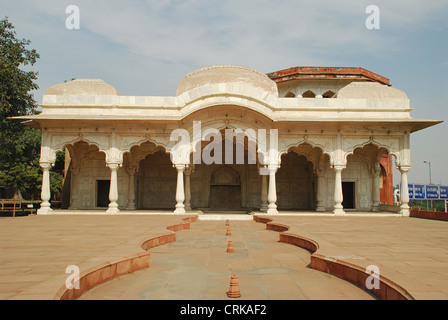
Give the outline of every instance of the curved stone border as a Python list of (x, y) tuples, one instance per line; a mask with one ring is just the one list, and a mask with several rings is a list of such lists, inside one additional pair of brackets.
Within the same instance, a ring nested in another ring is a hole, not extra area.
[[(288, 226), (272, 222), (270, 218), (254, 216), (254, 221), (266, 224), (266, 229), (282, 232), (279, 237), (279, 241), (284, 243), (291, 244), (311, 251), (311, 259), (310, 268), (321, 271), (338, 277), (354, 284), (362, 288), (364, 287), (368, 277), (373, 276), (365, 272), (365, 268), (359, 266), (345, 261), (316, 253), (319, 248), (319, 244), (315, 241), (295, 234), (283, 232), (289, 230)], [(380, 300), (415, 300), (404, 288), (383, 276), (379, 278), (381, 288), (368, 290)]]
[[(67, 289), (65, 284), (58, 290), (54, 298), (56, 300), (75, 300), (91, 289), (99, 285), (122, 275), (149, 268), (150, 264), (150, 254), (147, 252), (141, 252), (111, 261), (106, 262), (82, 272), (79, 277), (79, 289)], [(181, 230), (190, 229), (190, 222), (197, 222), (197, 216), (182, 219), (184, 222), (167, 227), (171, 232), (143, 241), (141, 248), (146, 251), (151, 248), (176, 241), (176, 236), (175, 232)]]

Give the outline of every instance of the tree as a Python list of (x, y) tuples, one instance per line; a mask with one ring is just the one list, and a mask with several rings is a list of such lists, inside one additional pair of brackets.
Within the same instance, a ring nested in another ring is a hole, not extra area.
[[(0, 21), (0, 186), (18, 188), (25, 198), (38, 198), (41, 186), (41, 168), (39, 167), (40, 141), (41, 134), (39, 130), (21, 124), (19, 120), (11, 119), (11, 117), (28, 115), (37, 113), (37, 104), (31, 92), (39, 88), (36, 83), (38, 72), (32, 71), (25, 71), (23, 67), (33, 66), (40, 56), (35, 49), (27, 49), (31, 42), (25, 39), (19, 40), (12, 24), (6, 18)], [(63, 179), (56, 177), (55, 182)]]

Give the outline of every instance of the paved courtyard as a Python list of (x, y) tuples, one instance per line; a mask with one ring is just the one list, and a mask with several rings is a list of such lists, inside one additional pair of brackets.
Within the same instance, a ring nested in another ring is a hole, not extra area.
[[(227, 228), (224, 221), (199, 221), (191, 225), (191, 229), (179, 231), (176, 242), (150, 249), (151, 257), (151, 268), (118, 278), (93, 289), (81, 298), (86, 299), (111, 299), (156, 300), (163, 299), (194, 300), (211, 299), (215, 300), (230, 299), (225, 295), (229, 288), (231, 274), (238, 275), (241, 299), (254, 300), (352, 299), (374, 299), (368, 293), (346, 281), (325, 273), (309, 268), (310, 253), (306, 250), (278, 242), (278, 232), (266, 230), (264, 225), (253, 221), (230, 221), (231, 236), (226, 235)], [(234, 253), (227, 253), (228, 239), (233, 241)]]
[[(325, 273), (309, 268), (310, 252), (292, 245), (278, 242), (279, 232), (267, 230), (265, 224), (252, 221), (230, 220), (232, 236), (226, 236), (225, 220), (199, 221), (191, 223), (191, 229), (176, 231), (176, 241), (149, 249), (150, 268), (116, 278), (87, 292), (80, 299), (226, 299), (231, 273), (238, 275), (242, 299), (372, 299), (373, 297), (354, 285)], [(145, 240), (171, 232), (165, 228), (182, 222), (183, 216), (166, 214), (152, 215), (60, 215), (0, 218), (0, 299), (54, 299), (56, 293), (64, 284), (67, 277), (66, 266), (77, 265), (81, 271), (97, 266), (102, 263), (144, 251), (140, 246)], [(297, 216), (281, 215), (269, 217), (275, 222), (289, 227), (288, 233), (296, 234), (313, 240), (319, 244), (318, 253), (365, 267), (373, 264), (378, 266), (381, 274), (404, 288), (416, 299), (448, 299), (448, 232), (446, 222), (413, 218), (372, 216)], [(233, 240), (235, 253), (226, 253), (228, 238)]]

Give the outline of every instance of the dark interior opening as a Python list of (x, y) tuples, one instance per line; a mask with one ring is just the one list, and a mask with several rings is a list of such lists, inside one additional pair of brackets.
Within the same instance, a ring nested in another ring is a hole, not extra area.
[(344, 209), (355, 209), (355, 182), (342, 182), (343, 197), (343, 201), (342, 204)]
[(97, 180), (97, 207), (108, 207), (109, 203), (109, 198), (110, 180)]

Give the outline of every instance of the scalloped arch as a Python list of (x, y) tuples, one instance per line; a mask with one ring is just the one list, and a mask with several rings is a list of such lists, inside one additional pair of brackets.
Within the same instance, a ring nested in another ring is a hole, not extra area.
[(109, 154), (108, 156), (108, 151), (104, 149), (101, 149), (100, 145), (96, 142), (88, 140), (83, 136), (81, 135), (76, 138), (71, 140), (67, 140), (63, 142), (52, 148), (51, 147), (52, 153), (53, 160), (54, 159), (56, 159), (56, 154), (59, 152), (63, 152), (65, 147), (69, 145), (75, 146), (74, 145), (79, 142), (84, 142), (88, 144), (90, 146), (94, 146), (98, 148), (99, 152), (101, 152), (105, 154), (106, 160), (107, 161)]
[(279, 163), (281, 163), (281, 156), (288, 153), (288, 151), (289, 153), (291, 148), (298, 147), (303, 144), (307, 144), (311, 145), (313, 149), (317, 148), (321, 150), (323, 155), (328, 155), (331, 166), (334, 162), (334, 161), (332, 153), (326, 150), (325, 149), (321, 144), (316, 143), (311, 140), (307, 138), (303, 138), (303, 139), (296, 143), (292, 143), (288, 145), (282, 150), (279, 151), (278, 158)]
[[(130, 144), (124, 149), (120, 151), (120, 158), (122, 162), (125, 154), (130, 153), (131, 153), (131, 149), (135, 147), (141, 147), (142, 145), (143, 144), (148, 142), (152, 143), (155, 147), (155, 151), (162, 150), (171, 155), (171, 152), (165, 144), (155, 140), (148, 136), (146, 136), (146, 137), (136, 142), (134, 142)], [(134, 160), (137, 162), (137, 163), (143, 159), (145, 158), (140, 159), (140, 157)]]
[(344, 157), (346, 162), (349, 155), (353, 155), (355, 150), (359, 148), (363, 148), (368, 145), (371, 144), (375, 146), (380, 150), (381, 149), (385, 149), (388, 153), (390, 155), (394, 156), (396, 163), (399, 163), (400, 157), (398, 152), (392, 150), (388, 145), (384, 145), (376, 141), (372, 138), (369, 139), (369, 140), (357, 145), (353, 146), (352, 150), (344, 154)]
[[(213, 129), (218, 130), (221, 134), (223, 141), (225, 138), (225, 133), (223, 136), (223, 131), (226, 129), (240, 129), (244, 132), (248, 129), (253, 129), (256, 133), (256, 130), (247, 126), (244, 130), (233, 125), (224, 124), (219, 126), (213, 126), (213, 124), (221, 123), (218, 121), (213, 121), (209, 123), (204, 127), (201, 127), (201, 140), (191, 140), (190, 156), (195, 152), (196, 152), (203, 147), (197, 148), (204, 140), (202, 140), (202, 134), (208, 130)], [(255, 145), (257, 158), (259, 163), (265, 163), (266, 157), (267, 152), (258, 148), (259, 139), (257, 137), (257, 132), (254, 138), (252, 135), (246, 134), (245, 135), (250, 143), (254, 143)], [(248, 149), (248, 153), (252, 151)], [(237, 141), (233, 143), (238, 143)], [(223, 147), (224, 149), (224, 144)]]

